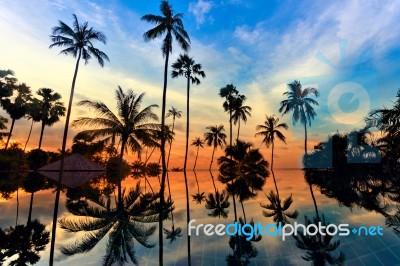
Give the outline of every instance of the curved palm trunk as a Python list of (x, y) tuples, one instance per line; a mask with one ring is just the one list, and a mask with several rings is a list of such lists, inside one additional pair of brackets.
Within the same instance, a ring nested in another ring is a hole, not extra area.
[(28, 142), (29, 142), (32, 130), (34, 121), (33, 120), (32, 118), (32, 124), (31, 122), (30, 130), (28, 136), (28, 137), (25, 144), (23, 152), (24, 151), (25, 152)]
[(304, 145), (305, 151), (305, 155), (307, 155), (307, 125), (306, 127), (307, 123), (305, 121), (304, 125), (305, 135), (305, 142), (304, 143), (305, 147)]
[(45, 124), (46, 123), (42, 122), (41, 129), (40, 137), (38, 149), (41, 149), (42, 140), (45, 126)]
[(215, 192), (216, 194), (217, 190), (216, 185), (215, 186), (214, 178), (210, 169), (210, 173), (212, 180)]
[(196, 166), (198, 157), (199, 149), (200, 146), (198, 146), (197, 149), (195, 161), (193, 171), (195, 171)]
[(81, 56), (82, 50), (79, 50), (78, 59), (77, 57), (76, 65), (72, 82), (69, 102), (67, 112), (65, 126), (63, 136), (62, 147), (61, 152), (60, 171), (56, 193), (54, 208), (52, 228), (51, 243), (50, 252), (49, 265), (51, 266), (53, 265), (54, 255), (55, 242), (57, 222), (58, 209), (62, 178), (63, 178), (64, 164), (66, 145), (67, 138), (69, 125), (70, 116), (71, 112), (75, 86), (76, 80), (77, 75), (79, 67), (79, 63)]
[(19, 189), (18, 187), (17, 189), (16, 194), (17, 198), (16, 196), (17, 204), (17, 208), (16, 217), (16, 221), (15, 225), (16, 227), (18, 223), (19, 211), (19, 191), (18, 193)]
[(278, 202), (280, 202), (279, 199), (279, 193), (277, 185), (276, 180), (274, 173), (273, 167), (274, 159), (274, 143), (272, 140), (272, 146), (271, 161), (271, 171), (273, 178), (276, 191), (278, 199)]
[(199, 185), (199, 184), (196, 173), (197, 172), (193, 171), (195, 178), (195, 179), (197, 186), (198, 190), (198, 194), (200, 194)]
[[(167, 169), (165, 157), (165, 118), (166, 100), (167, 84), (168, 70), (169, 52), (167, 52), (165, 57), (164, 80), (163, 90), (162, 103), (161, 126), (161, 145), (160, 150), (161, 148), (162, 170), (162, 175), (160, 189), (160, 205), (164, 205), (165, 201), (164, 197), (165, 185), (166, 173)], [(163, 265), (163, 216), (162, 212), (163, 208), (161, 208), (159, 218), (159, 265)], [(165, 49), (168, 51), (170, 49)]]
[(316, 215), (319, 222), (320, 220), (320, 219), (317, 205), (315, 197), (313, 191), (312, 186), (313, 185), (309, 184), (309, 187), (311, 195), (313, 200), (314, 206), (316, 213)]
[(12, 133), (15, 122), (15, 119), (12, 119), (12, 122), (9, 134), (7, 140), (5, 147), (5, 150), (7, 150), (10, 138), (11, 138)]
[[(187, 79), (187, 107), (186, 136), (185, 154), (184, 165), (184, 176), (185, 186), (186, 198), (187, 224), (189, 224), (190, 220), (190, 213), (189, 198), (188, 185), (186, 172), (187, 164), (188, 149), (189, 135), (189, 124), (190, 114), (189, 110), (190, 88), (190, 74), (188, 74)], [(188, 250), (188, 265), (191, 265), (190, 250), (190, 237), (189, 235), (187, 236), (188, 246), (187, 244)]]

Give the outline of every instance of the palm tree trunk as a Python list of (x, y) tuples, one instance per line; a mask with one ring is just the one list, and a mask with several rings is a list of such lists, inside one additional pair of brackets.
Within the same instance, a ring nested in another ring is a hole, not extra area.
[(12, 133), (15, 121), (15, 119), (12, 119), (12, 122), (9, 134), (7, 140), (5, 148), (5, 150), (7, 150), (10, 138), (11, 138)]
[[(186, 134), (186, 142), (185, 149), (184, 170), (185, 189), (186, 195), (186, 204), (187, 220), (187, 224), (189, 224), (190, 220), (190, 212), (189, 199), (188, 184), (186, 172), (187, 164), (188, 149), (189, 135), (189, 126), (190, 114), (189, 110), (190, 104), (189, 106), (190, 92), (190, 74), (188, 74), (187, 79), (187, 107)], [(188, 244), (187, 243), (188, 253), (188, 265), (191, 265), (190, 250), (190, 237), (188, 234), (187, 238)]]
[(32, 118), (32, 121), (30, 129), (28, 136), (28, 137), (25, 144), (23, 152), (24, 151), (25, 153), (26, 148), (30, 138), (33, 126), (34, 121)]
[(122, 178), (124, 165), (123, 162), (123, 156), (125, 148), (126, 142), (128, 142), (124, 139), (123, 139), (121, 144), (120, 159), (120, 165), (118, 183), (118, 209), (121, 210), (123, 209), (122, 192), (122, 186), (121, 182)]
[(245, 225), (247, 223), (245, 211), (244, 207), (243, 202), (242, 200), (239, 200), (241, 204), (243, 214), (244, 218)]
[[(229, 116), (230, 130), (230, 146), (232, 146), (232, 109), (230, 105), (229, 109), (229, 113), (230, 117)], [(231, 104), (232, 103), (228, 104), (231, 105)]]
[(216, 149), (216, 147), (214, 147), (212, 155), (212, 158), (209, 169), (211, 172), (211, 169), (213, 161), (214, 154)]
[(16, 220), (15, 226), (17, 226), (18, 222), (19, 212), (19, 191), (18, 193), (19, 189), (20, 188), (17, 188), (16, 195), (17, 205)]
[(38, 149), (41, 149), (42, 140), (45, 126), (45, 124), (46, 123), (42, 122), (41, 129), (40, 137)]
[(216, 194), (217, 190), (215, 183), (214, 178), (210, 169), (210, 173), (212, 180), (215, 192)]
[(52, 228), (51, 243), (49, 263), (49, 266), (53, 266), (54, 254), (55, 242), (57, 222), (58, 210), (59, 200), (61, 188), (61, 184), (63, 175), (64, 167), (64, 162), (66, 146), (69, 124), (70, 116), (71, 112), (75, 86), (76, 79), (79, 67), (79, 63), (81, 56), (82, 50), (80, 49), (79, 51), (73, 78), (72, 82), (69, 102), (67, 112), (65, 126), (63, 136), (62, 146), (61, 153), (60, 170), (56, 194), (54, 208)]
[[(232, 192), (232, 197), (234, 208), (235, 223), (238, 219), (237, 218), (237, 210), (236, 205), (235, 194), (236, 193)], [(233, 185), (233, 182), (232, 183)]]
[[(166, 99), (167, 85), (168, 69), (169, 53), (169, 49), (166, 49), (167, 53), (165, 55), (164, 81), (163, 90), (162, 103), (161, 126), (161, 145), (160, 150), (161, 148), (162, 168), (162, 175), (160, 189), (160, 203), (162, 207), (165, 203), (164, 194), (165, 188), (166, 170), (167, 172), (165, 153), (165, 119)], [(163, 208), (160, 208), (159, 221), (159, 265), (163, 265), (163, 212), (162, 214)]]
[(305, 147), (304, 145), (305, 151), (305, 155), (307, 155), (307, 125), (306, 127), (307, 123), (307, 122), (304, 123), (305, 137), (305, 142), (304, 143)]
[(153, 153), (156, 148), (157, 147), (154, 147), (149, 155), (146, 159), (144, 163), (146, 165), (148, 161), (151, 157)]
[(238, 121), (238, 125), (237, 138), (237, 142), (239, 139), (240, 125), (240, 117)]
[(320, 220), (320, 219), (317, 205), (315, 197), (313, 191), (312, 186), (313, 185), (309, 184), (309, 187), (313, 201), (315, 210), (316, 211), (316, 215), (319, 222)]
[(197, 172), (193, 171), (194, 173), (195, 179), (197, 186), (198, 190), (198, 194), (200, 194), (199, 185), (196, 173)]
[[(171, 153), (172, 144), (172, 140), (171, 140), (168, 153), (167, 162), (167, 169), (169, 169), (170, 151)], [(172, 136), (174, 134), (174, 130), (175, 116), (173, 118), (172, 130), (171, 132)]]
[(198, 145), (197, 149), (195, 161), (193, 170), (194, 172), (196, 167), (198, 155), (200, 145), (199, 147)]
[[(148, 179), (147, 178), (146, 174), (144, 178), (145, 178), (145, 184), (146, 186), (146, 182), (147, 182), (153, 194), (154, 194), (154, 191)], [(146, 190), (146, 187), (145, 188)]]
[(271, 151), (272, 149), (271, 158), (271, 171), (273, 178), (276, 191), (278, 199), (278, 202), (280, 202), (279, 199), (279, 193), (277, 185), (276, 180), (273, 169), (274, 155), (274, 143), (272, 140), (272, 147)]
[(30, 204), (28, 218), (27, 225), (29, 226), (31, 222), (31, 218), (32, 212), (33, 202), (34, 194), (33, 192), (31, 193)]

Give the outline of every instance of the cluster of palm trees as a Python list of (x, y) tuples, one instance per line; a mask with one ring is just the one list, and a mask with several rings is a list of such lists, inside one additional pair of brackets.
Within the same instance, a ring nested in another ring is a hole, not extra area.
[[(65, 108), (61, 101), (61, 95), (50, 88), (41, 88), (36, 92), (39, 97), (34, 97), (29, 86), (24, 83), (18, 83), (16, 78), (12, 76), (15, 74), (10, 70), (5, 71), (1, 69), (0, 74), (0, 104), (10, 117), (11, 124), (9, 132), (1, 132), (0, 137), (7, 136), (7, 139), (5, 145), (5, 151), (9, 146), (10, 140), (17, 120), (24, 118), (31, 120), (31, 124), (27, 139), (23, 150), (25, 150), (30, 138), (34, 122), (41, 122), (41, 127), (38, 149), (41, 149), (44, 130), (46, 126), (51, 126), (60, 121), (60, 118), (65, 115)], [(0, 129), (3, 130), (7, 128), (6, 124), (9, 120), (0, 116)]]

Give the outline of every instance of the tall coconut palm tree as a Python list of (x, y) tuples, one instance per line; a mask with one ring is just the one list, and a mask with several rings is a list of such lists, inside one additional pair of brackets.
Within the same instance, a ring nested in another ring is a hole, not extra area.
[(222, 125), (216, 126), (218, 125), (214, 126), (209, 126), (205, 128), (209, 130), (209, 131), (204, 134), (204, 138), (207, 145), (213, 147), (213, 151), (210, 165), (209, 170), (211, 170), (212, 165), (214, 157), (214, 154), (219, 145), (219, 147), (223, 148), (226, 144), (226, 134), (222, 132), (224, 132), (224, 126)]
[(264, 125), (258, 125), (256, 126), (256, 130), (262, 130), (259, 132), (257, 132), (255, 136), (260, 136), (264, 137), (262, 141), (268, 148), (271, 144), (271, 171), (273, 175), (273, 178), (276, 190), (279, 199), (279, 193), (275, 177), (273, 170), (274, 156), (274, 150), (275, 138), (276, 136), (278, 140), (280, 140), (286, 144), (286, 138), (280, 130), (280, 129), (284, 129), (287, 130), (289, 126), (285, 123), (279, 123), (279, 118), (275, 118), (274, 116), (266, 116), (266, 121), (265, 119)]
[(59, 185), (56, 193), (55, 206), (53, 218), (53, 223), (51, 244), (50, 257), (50, 266), (53, 265), (54, 248), (58, 209), (58, 205), (60, 192), (60, 186), (62, 179), (64, 167), (64, 161), (69, 124), (70, 116), (71, 112), (76, 80), (78, 72), (80, 60), (83, 59), (87, 64), (91, 58), (95, 58), (103, 68), (105, 60), (109, 61), (108, 56), (103, 52), (94, 46), (94, 42), (98, 41), (106, 44), (106, 37), (102, 32), (94, 30), (92, 27), (89, 27), (88, 22), (79, 23), (78, 19), (74, 13), (73, 15), (73, 24), (72, 28), (62, 21), (59, 21), (59, 24), (52, 29), (51, 41), (52, 43), (48, 48), (59, 47), (63, 49), (60, 52), (61, 54), (72, 55), (76, 60), (75, 68), (71, 86), (69, 101), (67, 110), (66, 119), (63, 135), (63, 139), (61, 151), (61, 155), (60, 174), (58, 182)]
[(189, 57), (188, 54), (183, 54), (185, 55), (180, 54), (178, 59), (172, 65), (173, 70), (171, 74), (172, 78), (176, 78), (180, 76), (186, 77), (187, 81), (187, 102), (186, 106), (187, 108), (186, 135), (185, 157), (184, 164), (184, 171), (186, 170), (189, 139), (189, 122), (190, 114), (189, 110), (190, 88), (190, 83), (197, 85), (201, 84), (200, 83), (200, 79), (196, 76), (199, 76), (205, 79), (205, 73), (202, 69), (202, 65), (195, 62), (193, 58)]
[(249, 106), (243, 105), (246, 99), (247, 98), (243, 95), (238, 95), (238, 97), (234, 100), (232, 118), (234, 125), (238, 124), (237, 137), (237, 141), (239, 138), (240, 126), (240, 122), (242, 119), (245, 124), (247, 121), (247, 116), (251, 116), (251, 114), (252, 108)]
[(289, 89), (290, 90), (282, 94), (288, 98), (282, 101), (281, 101), (279, 110), (283, 115), (293, 111), (292, 118), (294, 126), (299, 120), (304, 125), (305, 137), (304, 147), (305, 151), (305, 155), (307, 155), (307, 122), (311, 127), (311, 121), (317, 115), (312, 105), (318, 106), (318, 102), (308, 97), (311, 93), (318, 97), (319, 93), (317, 89), (313, 88), (302, 88), (301, 82), (296, 80), (288, 84)]
[[(172, 117), (173, 121), (172, 123), (172, 127), (171, 134), (174, 135), (174, 131), (175, 119), (177, 118), (181, 118), (182, 114), (182, 111), (180, 111), (176, 108), (173, 106), (169, 109), (166, 115), (166, 117)], [(169, 165), (170, 154), (172, 146), (172, 142), (170, 142), (168, 154), (167, 161), (167, 170)]]
[[(95, 127), (95, 128), (82, 131), (81, 135), (86, 135), (93, 138), (102, 138), (105, 144), (112, 142), (115, 137), (120, 137), (121, 141), (121, 147), (119, 155), (120, 161), (122, 161), (124, 153), (129, 148), (132, 152), (140, 153), (143, 145), (156, 145), (156, 132), (159, 131), (159, 124), (147, 122), (150, 121), (157, 121), (158, 117), (152, 110), (158, 106), (154, 104), (148, 106), (141, 110), (140, 109), (144, 94), (137, 95), (131, 90), (124, 92), (120, 86), (116, 91), (116, 100), (118, 109), (115, 115), (104, 103), (85, 100), (78, 103), (79, 106), (84, 106), (93, 109), (98, 116), (93, 118), (89, 117), (82, 117), (74, 120), (72, 125), (75, 127), (84, 126)], [(118, 193), (119, 201), (122, 205), (121, 178), (118, 183)]]
[[(220, 157), (218, 160), (220, 166), (219, 171), (219, 179), (223, 184), (227, 184), (227, 191), (238, 197), (241, 204), (245, 221), (246, 221), (245, 210), (244, 212), (243, 201), (256, 196), (256, 191), (261, 190), (269, 174), (267, 160), (266, 162), (258, 149), (253, 149), (251, 143), (238, 140), (234, 146), (228, 146), (225, 150), (225, 156)], [(235, 213), (235, 220), (237, 220), (237, 216)]]
[(227, 84), (226, 86), (220, 89), (219, 96), (223, 98), (225, 98), (225, 102), (223, 103), (223, 107), (225, 111), (225, 112), (229, 112), (230, 133), (230, 138), (229, 145), (232, 146), (232, 115), (234, 104), (234, 102), (239, 93), (235, 86), (232, 84)]
[[(175, 14), (172, 7), (168, 1), (163, 0), (160, 4), (160, 9), (161, 15), (146, 14), (141, 19), (156, 26), (144, 33), (144, 38), (146, 41), (153, 40), (165, 34), (165, 37), (162, 42), (162, 54), (165, 58), (163, 91), (162, 102), (161, 127), (162, 132), (161, 135), (164, 136), (165, 117), (167, 85), (169, 59), (169, 55), (172, 51), (172, 42), (174, 37), (180, 47), (186, 52), (190, 47), (190, 39), (185, 29), (182, 21), (183, 15), (182, 13)], [(164, 199), (165, 182), (167, 167), (166, 168), (165, 152), (165, 140), (163, 136), (161, 140), (162, 174), (162, 177), (160, 189), (161, 203)], [(163, 245), (162, 230), (163, 228), (162, 221), (160, 218), (159, 225), (159, 262), (161, 266), (163, 263)]]
[(53, 90), (49, 88), (42, 88), (38, 90), (37, 94), (42, 97), (39, 103), (41, 107), (40, 113), (41, 129), (38, 149), (42, 148), (41, 147), (44, 130), (45, 126), (51, 126), (57, 122), (60, 121), (60, 117), (65, 115), (66, 108), (64, 107), (63, 103), (59, 101), (61, 99), (61, 95), (59, 93), (53, 92)]
[(15, 122), (15, 121), (20, 119), (25, 116), (27, 111), (29, 102), (31, 98), (31, 90), (25, 83), (21, 83), (15, 88), (16, 92), (16, 96), (13, 100), (11, 97), (5, 98), (1, 100), (2, 105), (5, 110), (10, 116), (11, 120), (11, 124), (10, 131), (8, 134), (7, 143), (6, 141), (5, 150), (6, 150), (8, 146), (10, 138), (11, 138)]
[(73, 244), (61, 247), (61, 252), (66, 255), (71, 255), (88, 252), (93, 249), (108, 232), (109, 236), (105, 255), (103, 258), (103, 265), (122, 265), (130, 259), (134, 265), (138, 264), (135, 254), (134, 248), (134, 239), (143, 246), (149, 248), (154, 246), (148, 239), (154, 232), (156, 228), (152, 223), (157, 222), (160, 208), (164, 220), (171, 208), (171, 204), (160, 206), (159, 195), (150, 193), (142, 194), (138, 183), (136, 187), (123, 194), (123, 202), (118, 202), (117, 206), (111, 206), (109, 197), (106, 201), (101, 197), (92, 197), (77, 201), (68, 199), (66, 205), (68, 210), (75, 215), (81, 217), (81, 219), (71, 219), (71, 217), (66, 217), (60, 220), (60, 227), (71, 233), (85, 232), (84, 237)]
[(197, 162), (199, 149), (200, 147), (203, 148), (203, 144), (206, 142), (199, 137), (195, 137), (197, 138), (193, 139), (191, 145), (195, 146), (197, 147), (196, 156), (194, 164), (193, 171), (195, 171), (196, 166)]

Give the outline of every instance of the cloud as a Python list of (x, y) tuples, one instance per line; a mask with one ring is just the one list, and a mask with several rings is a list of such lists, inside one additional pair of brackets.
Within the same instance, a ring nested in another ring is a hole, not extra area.
[(250, 29), (250, 27), (246, 25), (236, 26), (234, 33), (234, 36), (240, 40), (246, 42), (244, 43), (248, 43), (252, 44), (256, 42), (262, 34), (260, 29), (257, 27), (253, 29)]
[(207, 12), (208, 14), (213, 6), (213, 3), (210, 1), (199, 0), (195, 3), (193, 2), (189, 3), (189, 12), (190, 12), (194, 15), (196, 19), (197, 27), (205, 23)]

